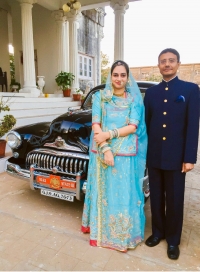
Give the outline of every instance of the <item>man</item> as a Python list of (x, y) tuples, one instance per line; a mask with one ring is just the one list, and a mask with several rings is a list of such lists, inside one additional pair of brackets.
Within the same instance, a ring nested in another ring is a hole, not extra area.
[(185, 173), (193, 169), (197, 156), (198, 139), (199, 123), (199, 90), (196, 84), (179, 80), (176, 74), (180, 64), (180, 55), (175, 49), (169, 48), (162, 51), (158, 58), (158, 66), (163, 78), (161, 83), (148, 89), (144, 99), (146, 115), (146, 121), (148, 137), (148, 142), (147, 163), (149, 175), (151, 208), (152, 218), (152, 234), (145, 242), (147, 246), (152, 247), (158, 245), (161, 239), (166, 239), (168, 244), (167, 253), (169, 258), (176, 260), (179, 256), (179, 247), (182, 229), (185, 181)]

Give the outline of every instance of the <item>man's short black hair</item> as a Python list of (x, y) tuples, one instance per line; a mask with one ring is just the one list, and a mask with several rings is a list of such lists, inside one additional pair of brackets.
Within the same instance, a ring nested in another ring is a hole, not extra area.
[(180, 55), (178, 51), (172, 48), (167, 48), (163, 50), (162, 50), (158, 57), (158, 61), (159, 63), (159, 59), (161, 55), (169, 52), (175, 54), (177, 57), (178, 64), (180, 61)]

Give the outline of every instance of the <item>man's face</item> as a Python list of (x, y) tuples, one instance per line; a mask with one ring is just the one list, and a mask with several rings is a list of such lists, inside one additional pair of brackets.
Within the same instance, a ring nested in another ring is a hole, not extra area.
[(158, 66), (160, 70), (160, 72), (165, 80), (169, 80), (175, 77), (178, 69), (180, 65), (180, 62), (178, 62), (177, 57), (176, 55), (170, 52), (168, 52), (163, 54), (159, 57), (159, 61)]

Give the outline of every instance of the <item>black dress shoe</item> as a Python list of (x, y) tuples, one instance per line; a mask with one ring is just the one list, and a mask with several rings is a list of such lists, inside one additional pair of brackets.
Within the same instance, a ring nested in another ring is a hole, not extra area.
[(153, 247), (159, 244), (161, 240), (161, 238), (155, 237), (152, 235), (146, 240), (145, 244), (150, 247)]
[(178, 246), (176, 246), (168, 245), (167, 254), (169, 258), (169, 259), (176, 260), (179, 258), (180, 251)]

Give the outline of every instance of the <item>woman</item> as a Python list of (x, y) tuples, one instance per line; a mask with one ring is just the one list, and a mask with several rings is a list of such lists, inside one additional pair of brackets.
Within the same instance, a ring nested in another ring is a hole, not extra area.
[(83, 233), (90, 232), (90, 245), (105, 247), (121, 251), (126, 252), (128, 248), (135, 248), (144, 238), (145, 215), (144, 214), (144, 196), (142, 190), (142, 186), (145, 168), (147, 139), (144, 118), (144, 109), (142, 97), (139, 89), (131, 74), (129, 74), (129, 67), (125, 62), (120, 60), (113, 63), (111, 70), (111, 75), (108, 77), (106, 86), (104, 90), (95, 93), (93, 97), (92, 116), (92, 130), (90, 152), (90, 160), (88, 172), (88, 178), (87, 191), (85, 199), (82, 222), (82, 229)]

